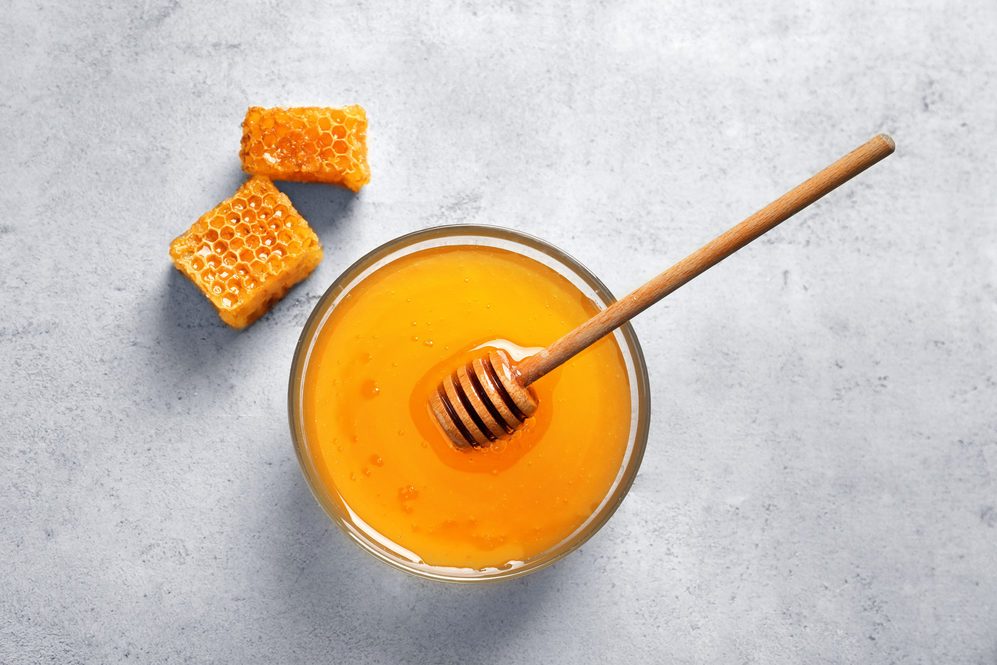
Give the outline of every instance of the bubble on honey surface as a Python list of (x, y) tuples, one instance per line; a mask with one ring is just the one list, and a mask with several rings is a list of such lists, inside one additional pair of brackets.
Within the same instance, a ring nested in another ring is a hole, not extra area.
[(381, 467), (384, 465), (384, 461), (382, 457), (376, 453), (371, 456), (371, 463), (377, 467)]
[(398, 489), (398, 497), (404, 512), (411, 513), (414, 508), (413, 503), (419, 498), (419, 491), (414, 485), (405, 485)]
[[(317, 237), (304, 219), (294, 210), (286, 196), (279, 191), (267, 177), (251, 177), (230, 199), (221, 203), (194, 223), (189, 230), (171, 243), (170, 253), (174, 263), (212, 302), (225, 322), (236, 328), (243, 328), (260, 317), (295, 284), (305, 278), (321, 262), (322, 250)], [(281, 232), (290, 235), (297, 244), (297, 251), (292, 252), (278, 241), (276, 232), (253, 223), (258, 215), (266, 215), (279, 206), (287, 211), (289, 226)], [(261, 249), (272, 246), (281, 248), (279, 252)]]
[(277, 179), (338, 184), (357, 192), (370, 179), (366, 140), (367, 123), (366, 114), (362, 107), (354, 105), (340, 108), (303, 107), (299, 108), (273, 108), (249, 107), (243, 122), (243, 132), (240, 155), (244, 170), (249, 173), (264, 175)]
[(485, 447), (484, 452), (491, 454), (500, 454), (505, 451), (505, 450), (509, 444), (509, 439), (503, 437), (491, 443), (491, 445)]
[(381, 392), (380, 388), (373, 379), (366, 379), (361, 385), (361, 393), (365, 398), (370, 399), (378, 396)]

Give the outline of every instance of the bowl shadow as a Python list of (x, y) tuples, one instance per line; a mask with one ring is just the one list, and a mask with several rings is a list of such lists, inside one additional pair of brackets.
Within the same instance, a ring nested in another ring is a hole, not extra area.
[[(476, 585), (459, 585), (421, 579), (391, 568), (358, 548), (330, 521), (312, 495), (300, 471), (289, 485), (279, 514), (267, 516), (267, 528), (278, 528), (277, 540), (284, 545), (271, 570), (275, 598), (285, 604), (270, 617), (293, 621), (293, 634), (305, 636), (320, 634), (349, 635), (349, 656), (387, 662), (447, 662), (480, 660), (482, 653), (501, 653), (511, 637), (535, 623), (530, 619), (555, 597), (555, 592), (568, 580), (581, 572), (573, 569), (580, 559), (570, 556), (550, 567), (516, 580)], [(314, 638), (298, 644), (308, 650), (321, 647)]]

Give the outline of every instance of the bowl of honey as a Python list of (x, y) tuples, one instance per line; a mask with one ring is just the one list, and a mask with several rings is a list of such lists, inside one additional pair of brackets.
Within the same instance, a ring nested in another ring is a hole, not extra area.
[(633, 327), (627, 323), (533, 385), (542, 406), (515, 434), (486, 447), (454, 446), (428, 409), (427, 396), (452, 369), (489, 349), (501, 349), (517, 360), (547, 345), (613, 302), (613, 295), (587, 268), (559, 249), (530, 235), (498, 227), (456, 224), (418, 231), (385, 243), (353, 264), (327, 289), (306, 323), (294, 355), (289, 386), (289, 417), (294, 446), (306, 480), (325, 512), (352, 540), (385, 563), (422, 577), (451, 582), (480, 582), (514, 578), (544, 568), (579, 547), (607, 521), (626, 495), (637, 473), (648, 437), (649, 409), (648, 373)]

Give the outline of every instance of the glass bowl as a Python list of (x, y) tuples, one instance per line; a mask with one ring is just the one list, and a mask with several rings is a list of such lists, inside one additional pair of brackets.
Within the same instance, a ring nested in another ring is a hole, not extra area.
[(625, 497), (638, 471), (648, 436), (650, 407), (647, 370), (640, 345), (630, 324), (623, 325), (614, 334), (625, 361), (631, 393), (631, 420), (627, 448), (616, 476), (608, 492), (587, 520), (558, 544), (514, 567), (492, 568), (480, 570), (431, 566), (394, 549), (389, 542), (364, 524), (348, 507), (334, 489), (325, 487), (314, 467), (303, 422), (302, 403), (303, 380), (317, 335), (333, 310), (352, 289), (376, 270), (401, 257), (421, 250), (443, 246), (466, 245), (488, 246), (513, 251), (533, 259), (557, 271), (594, 302), (607, 306), (616, 300), (604, 284), (579, 262), (559, 249), (532, 236), (504, 228), (478, 225), (453, 225), (430, 228), (404, 235), (382, 245), (358, 260), (335, 280), (316, 305), (303, 329), (294, 354), (290, 376), (288, 402), (291, 436), (302, 471), (316, 499), (328, 515), (351, 539), (377, 558), (404, 571), (433, 580), (470, 583), (511, 579), (531, 573), (550, 565), (579, 547), (603, 526)]

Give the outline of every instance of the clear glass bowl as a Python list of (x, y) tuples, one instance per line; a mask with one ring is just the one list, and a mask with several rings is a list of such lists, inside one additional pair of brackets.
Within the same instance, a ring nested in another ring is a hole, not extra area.
[(614, 482), (600, 504), (585, 522), (557, 545), (515, 567), (478, 570), (432, 566), (412, 560), (395, 551), (357, 518), (334, 489), (324, 486), (309, 454), (302, 413), (302, 384), (317, 335), (332, 311), (353, 288), (379, 268), (405, 255), (433, 247), (461, 245), (489, 246), (517, 252), (552, 268), (568, 279), (583, 293), (597, 303), (607, 306), (615, 300), (604, 284), (575, 259), (552, 245), (531, 236), (504, 228), (475, 225), (455, 225), (436, 227), (407, 234), (380, 246), (357, 261), (335, 280), (316, 305), (302, 331), (292, 362), (288, 395), (290, 427), (296, 454), (312, 492), (329, 517), (354, 541), (374, 556), (395, 567), (423, 578), (454, 582), (484, 582), (520, 577), (550, 565), (577, 548), (601, 528), (621, 503), (636, 476), (645, 449), (648, 433), (650, 407), (647, 370), (641, 349), (632, 327), (627, 323), (614, 333), (627, 367), (632, 407), (628, 445)]

